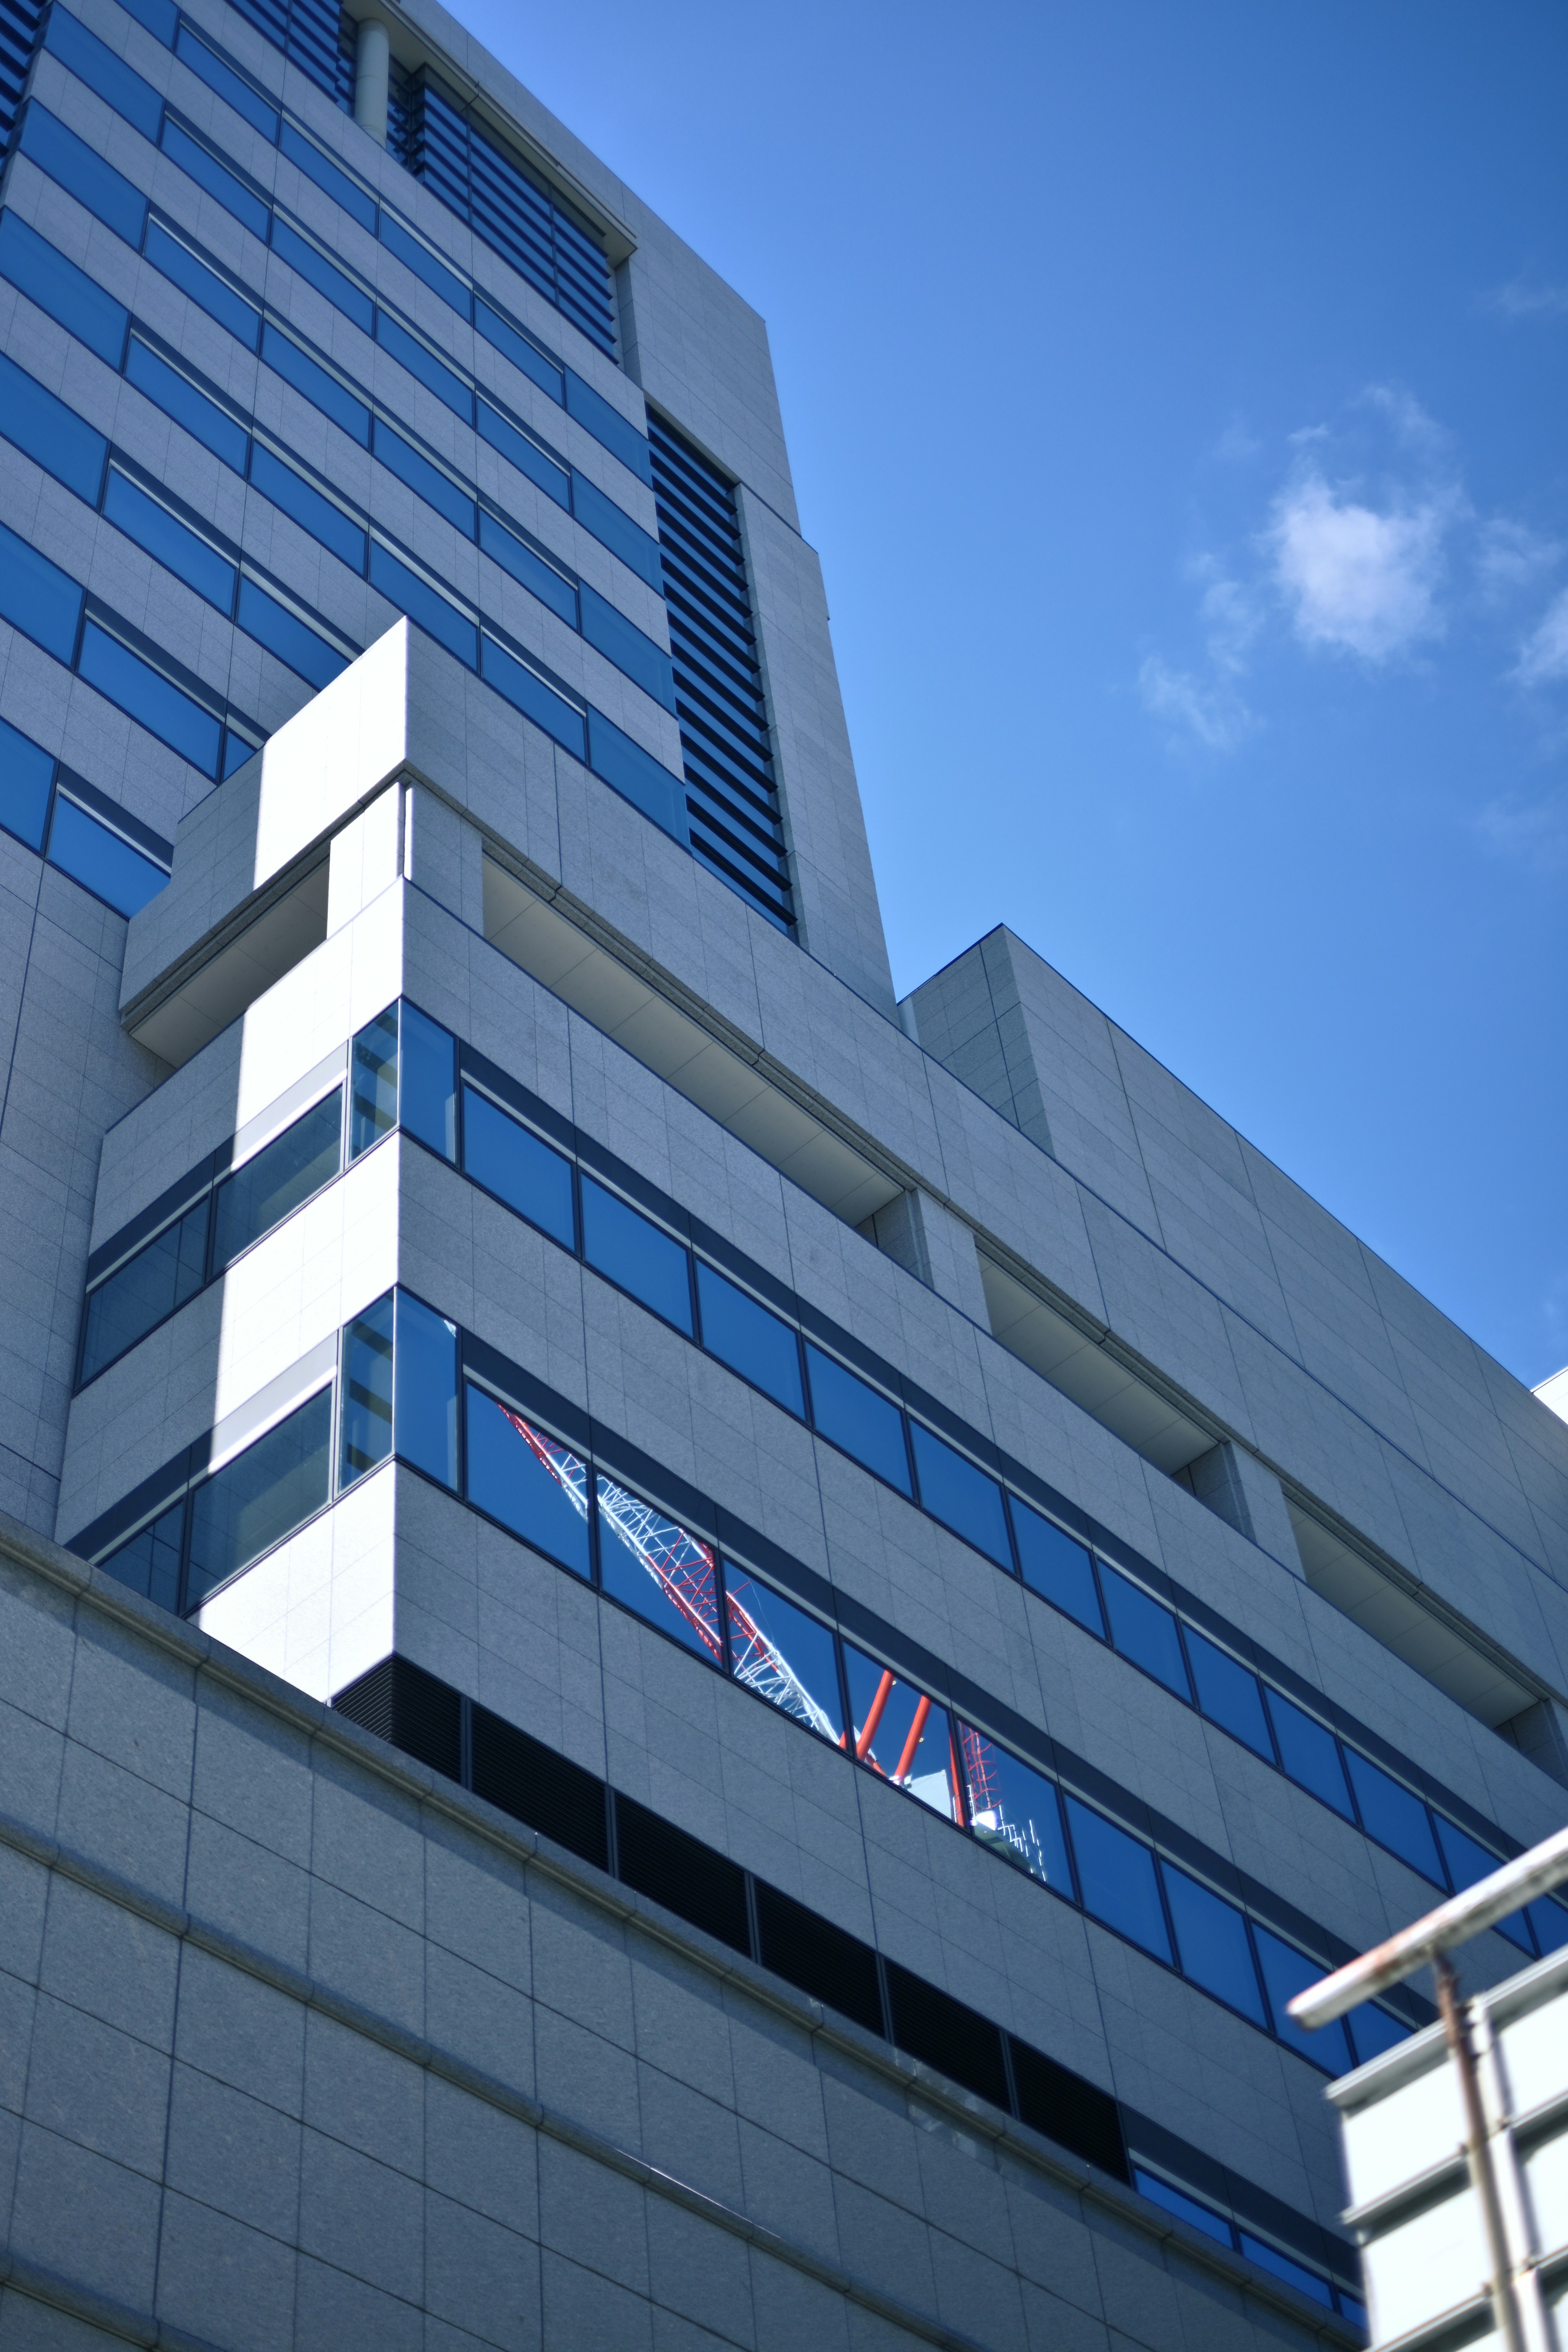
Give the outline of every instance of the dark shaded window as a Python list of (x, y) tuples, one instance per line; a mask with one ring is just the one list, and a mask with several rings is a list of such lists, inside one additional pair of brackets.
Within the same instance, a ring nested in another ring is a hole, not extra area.
[(805, 1416), (797, 1338), (794, 1328), (699, 1258), (697, 1275), (703, 1347), (797, 1416)]
[(6, 722), (0, 719), (0, 825), (36, 851), (42, 849), (48, 816), (55, 766), (54, 757)]
[(1002, 2037), (996, 2026), (951, 1996), (889, 1959), (886, 1973), (894, 2042), (898, 2048), (944, 2074), (967, 2089), (1005, 2109), (1009, 2105)]
[(397, 1114), (398, 1005), (394, 1004), (357, 1034), (353, 1042), (351, 1074), (352, 1099), (350, 1157), (354, 1159), (395, 1126)]
[(338, 1086), (225, 1181), (216, 1190), (215, 1206), (214, 1270), (218, 1273), (337, 1174), (341, 1159), (342, 1089)]
[(1336, 1739), (1326, 1728), (1272, 1687), (1267, 1687), (1268, 1708), (1278, 1742), (1282, 1767), (1287, 1775), (1349, 1821), (1355, 1819)]
[(717, 1559), (711, 1548), (602, 1474), (597, 1480), (601, 1578), (605, 1591), (693, 1651), (715, 1664), (723, 1663), (723, 1641), (720, 1620)]
[(331, 1474), (331, 1391), (321, 1391), (195, 1490), (192, 1506), (190, 1559), (184, 1606), (192, 1610), (216, 1587), (289, 1534), (328, 1501)]
[(1255, 1923), (1255, 1939), (1275, 2030), (1282, 2042), (1334, 2075), (1348, 2071), (1351, 2062), (1349, 2042), (1340, 2020), (1310, 2032), (1301, 2027), (1289, 2015), (1288, 2001), (1322, 1978), (1323, 1967)]
[(92, 1378), (202, 1287), (205, 1276), (206, 1237), (210, 1202), (205, 1197), (88, 1295), (80, 1375), (83, 1383)]
[(731, 1673), (739, 1682), (837, 1745), (843, 1740), (843, 1723), (835, 1639), (826, 1625), (740, 1568), (727, 1561), (724, 1580)]
[(856, 1758), (869, 1769), (952, 1822), (959, 1819), (958, 1769), (947, 1710), (931, 1697), (847, 1643), (844, 1645)]
[(464, 1168), (468, 1175), (570, 1251), (575, 1246), (571, 1162), (469, 1087), (464, 1089)]
[(618, 1791), (615, 1795), (617, 1875), (626, 1884), (734, 1949), (750, 1956), (751, 1939), (744, 1873), (739, 1865)]
[(1258, 1679), (1246, 1668), (1189, 1625), (1185, 1629), (1186, 1647), (1201, 1711), (1269, 1762), (1274, 1761), (1273, 1748)]
[(1441, 1888), (1447, 1885), (1426, 1807), (1421, 1800), (1354, 1749), (1345, 1749), (1345, 1760), (1363, 1825), (1370, 1835)]
[(458, 1486), (458, 1338), (456, 1327), (401, 1288), (395, 1295), (395, 1440), (397, 1455), (450, 1488)]
[(1065, 1801), (1082, 1900), (1089, 1914), (1168, 1963), (1172, 1956), (1151, 1850), (1070, 1795)]
[(971, 1727), (961, 1723), (958, 1727), (958, 1748), (963, 1776), (965, 1813), (975, 1838), (1020, 1869), (1070, 1899), (1074, 1891), (1055, 1783)]
[(1104, 1639), (1104, 1629), (1090, 1554), (1086, 1548), (1015, 1496), (1008, 1496), (1024, 1581), (1096, 1635)]
[(590, 1573), (586, 1465), (563, 1445), (471, 1384), (467, 1391), (467, 1492), (469, 1500), (546, 1555), (585, 1579)]
[(1235, 1906), (1167, 1862), (1163, 1864), (1165, 1891), (1176, 1939), (1178, 1964), (1187, 1977), (1267, 2031), (1267, 2018), (1243, 1916)]
[(591, 1265), (681, 1330), (690, 1335), (692, 1325), (688, 1253), (680, 1244), (621, 1200), (584, 1174), (582, 1181), (584, 1257)]
[(814, 1423), (817, 1430), (867, 1467), (909, 1496), (911, 1488), (901, 1411), (886, 1398), (837, 1361), (808, 1342), (806, 1349)]
[(1413, 2029), (1373, 2003), (1366, 2002), (1347, 2013), (1344, 2022), (1349, 2032), (1356, 2062), (1363, 2064), (1403, 2042)]
[(1012, 2065), (1020, 2120), (1124, 2182), (1130, 2178), (1116, 2098), (1029, 2045), (1010, 2037)]
[(916, 1421), (910, 1427), (921, 1502), (925, 1509), (1010, 1572), (1012, 1557), (1001, 1488), (998, 1483)]
[(183, 1538), (185, 1505), (184, 1497), (131, 1540), (100, 1562), (102, 1571), (174, 1613), (179, 1612)]
[(333, 1697), (333, 1709), (447, 1778), (462, 1778), (461, 1697), (458, 1692), (406, 1659), (393, 1654)]
[[(1502, 1866), (1502, 1858), (1481, 1845), (1441, 1814), (1434, 1813), (1433, 1820), (1441, 1851), (1454, 1890), (1463, 1891)], [(1536, 1948), (1523, 1914), (1515, 1914), (1495, 1923), (1497, 1931), (1531, 1956)]]
[(761, 1962), (788, 1982), (879, 2036), (886, 2035), (875, 1950), (779, 1890), (759, 1880), (754, 1886)]
[(1189, 1686), (1175, 1619), (1170, 1611), (1111, 1567), (1101, 1562), (1101, 1583), (1112, 1641), (1119, 1653), (1131, 1660), (1184, 1700), (1190, 1698)]
[(456, 1046), (452, 1034), (405, 1002), (400, 1005), (398, 1124), (448, 1161), (456, 1158)]
[(394, 1299), (390, 1292), (349, 1325), (345, 1334), (342, 1353), (342, 1392), (340, 1414), (339, 1487), (344, 1487), (389, 1456), (393, 1444)]

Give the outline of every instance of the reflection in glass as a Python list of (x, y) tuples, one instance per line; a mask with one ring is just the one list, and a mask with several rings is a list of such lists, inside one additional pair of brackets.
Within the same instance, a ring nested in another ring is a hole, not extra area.
[(1048, 1779), (966, 1724), (959, 1724), (959, 1749), (963, 1773), (965, 1812), (976, 1838), (1021, 1870), (1071, 1899), (1073, 1889), (1056, 1787)]
[(574, 1248), (575, 1239), (571, 1165), (566, 1159), (471, 1087), (464, 1087), (464, 1172), (569, 1250)]
[(845, 1649), (856, 1758), (948, 1819), (958, 1822), (958, 1769), (947, 1710), (932, 1699), (847, 1643)]
[(399, 1124), (410, 1133), (449, 1161), (456, 1157), (456, 1049), (453, 1035), (408, 1003), (400, 1007)]
[(1068, 1796), (1066, 1805), (1083, 1903), (1089, 1914), (1169, 1964), (1172, 1957), (1156, 1878), (1153, 1856), (1147, 1847), (1075, 1798)]
[(843, 1724), (833, 1634), (817, 1620), (730, 1562), (724, 1578), (731, 1668), (735, 1679), (836, 1744), (842, 1740)]
[(324, 1388), (197, 1488), (193, 1498), (186, 1608), (193, 1608), (213, 1589), (291, 1532), (327, 1502), (330, 1481), (331, 1391)]
[(338, 1173), (342, 1117), (342, 1090), (340, 1085), (227, 1178), (216, 1190), (214, 1269), (218, 1272)]
[(458, 1340), (456, 1326), (400, 1288), (396, 1294), (395, 1440), (398, 1456), (449, 1487), (457, 1486)]
[(175, 1612), (179, 1610), (181, 1558), (184, 1511), (184, 1497), (132, 1538), (100, 1563), (101, 1570), (143, 1596)]
[(80, 1378), (84, 1384), (203, 1286), (210, 1196), (199, 1202), (90, 1292), (87, 1301)]
[(397, 1111), (398, 1006), (395, 1003), (356, 1034), (353, 1050), (352, 1091), (351, 1159), (356, 1157), (395, 1126)]
[(557, 1562), (586, 1579), (590, 1573), (586, 1465), (563, 1445), (470, 1383), (467, 1391), (467, 1498)]
[(723, 1649), (719, 1610), (716, 1555), (710, 1548), (647, 1503), (600, 1474), (597, 1480), (601, 1577), (604, 1590), (698, 1654), (721, 1664)]
[(390, 1292), (349, 1325), (343, 1341), (342, 1392), (340, 1420), (340, 1487), (344, 1487), (385, 1459), (392, 1450), (394, 1301)]

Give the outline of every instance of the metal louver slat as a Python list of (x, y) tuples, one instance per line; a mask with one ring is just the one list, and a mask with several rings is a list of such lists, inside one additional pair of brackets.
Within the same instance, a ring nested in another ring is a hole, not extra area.
[(44, 12), (43, 0), (5, 0), (0, 6), (0, 160), (5, 158), (12, 139), (26, 77), (38, 43)]

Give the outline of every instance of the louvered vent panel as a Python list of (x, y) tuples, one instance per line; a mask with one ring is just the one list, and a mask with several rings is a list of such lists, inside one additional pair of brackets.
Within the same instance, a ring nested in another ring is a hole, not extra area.
[(0, 0), (0, 161), (7, 152), (15, 129), (26, 80), (40, 36), (44, 9), (41, 0)]
[(352, 109), (353, 81), (353, 29), (334, 0), (232, 0), (238, 12), (269, 39), (331, 99)]

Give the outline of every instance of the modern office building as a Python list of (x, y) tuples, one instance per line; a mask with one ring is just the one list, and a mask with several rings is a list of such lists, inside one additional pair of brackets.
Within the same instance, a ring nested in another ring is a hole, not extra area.
[[(1361, 2316), (1325, 2083), (1429, 2017), (1413, 1991), (1304, 2041), (1285, 2014), (1292, 1990), (1561, 1822), (1568, 1769), (1568, 1428), (1016, 938), (1000, 929), (895, 1003), (814, 554), (800, 535), (763, 329), (754, 313), (431, 0), (357, 25), (321, 0), (0, 0), (0, 617), (4, 1087), (0, 1456), (0, 2348), (133, 2343), (250, 2348), (1014, 2346), (1077, 2352), (1354, 2344)], [(1568, 1912), (1544, 1901), (1472, 1955), (1489, 1978), (1568, 1938)]]

